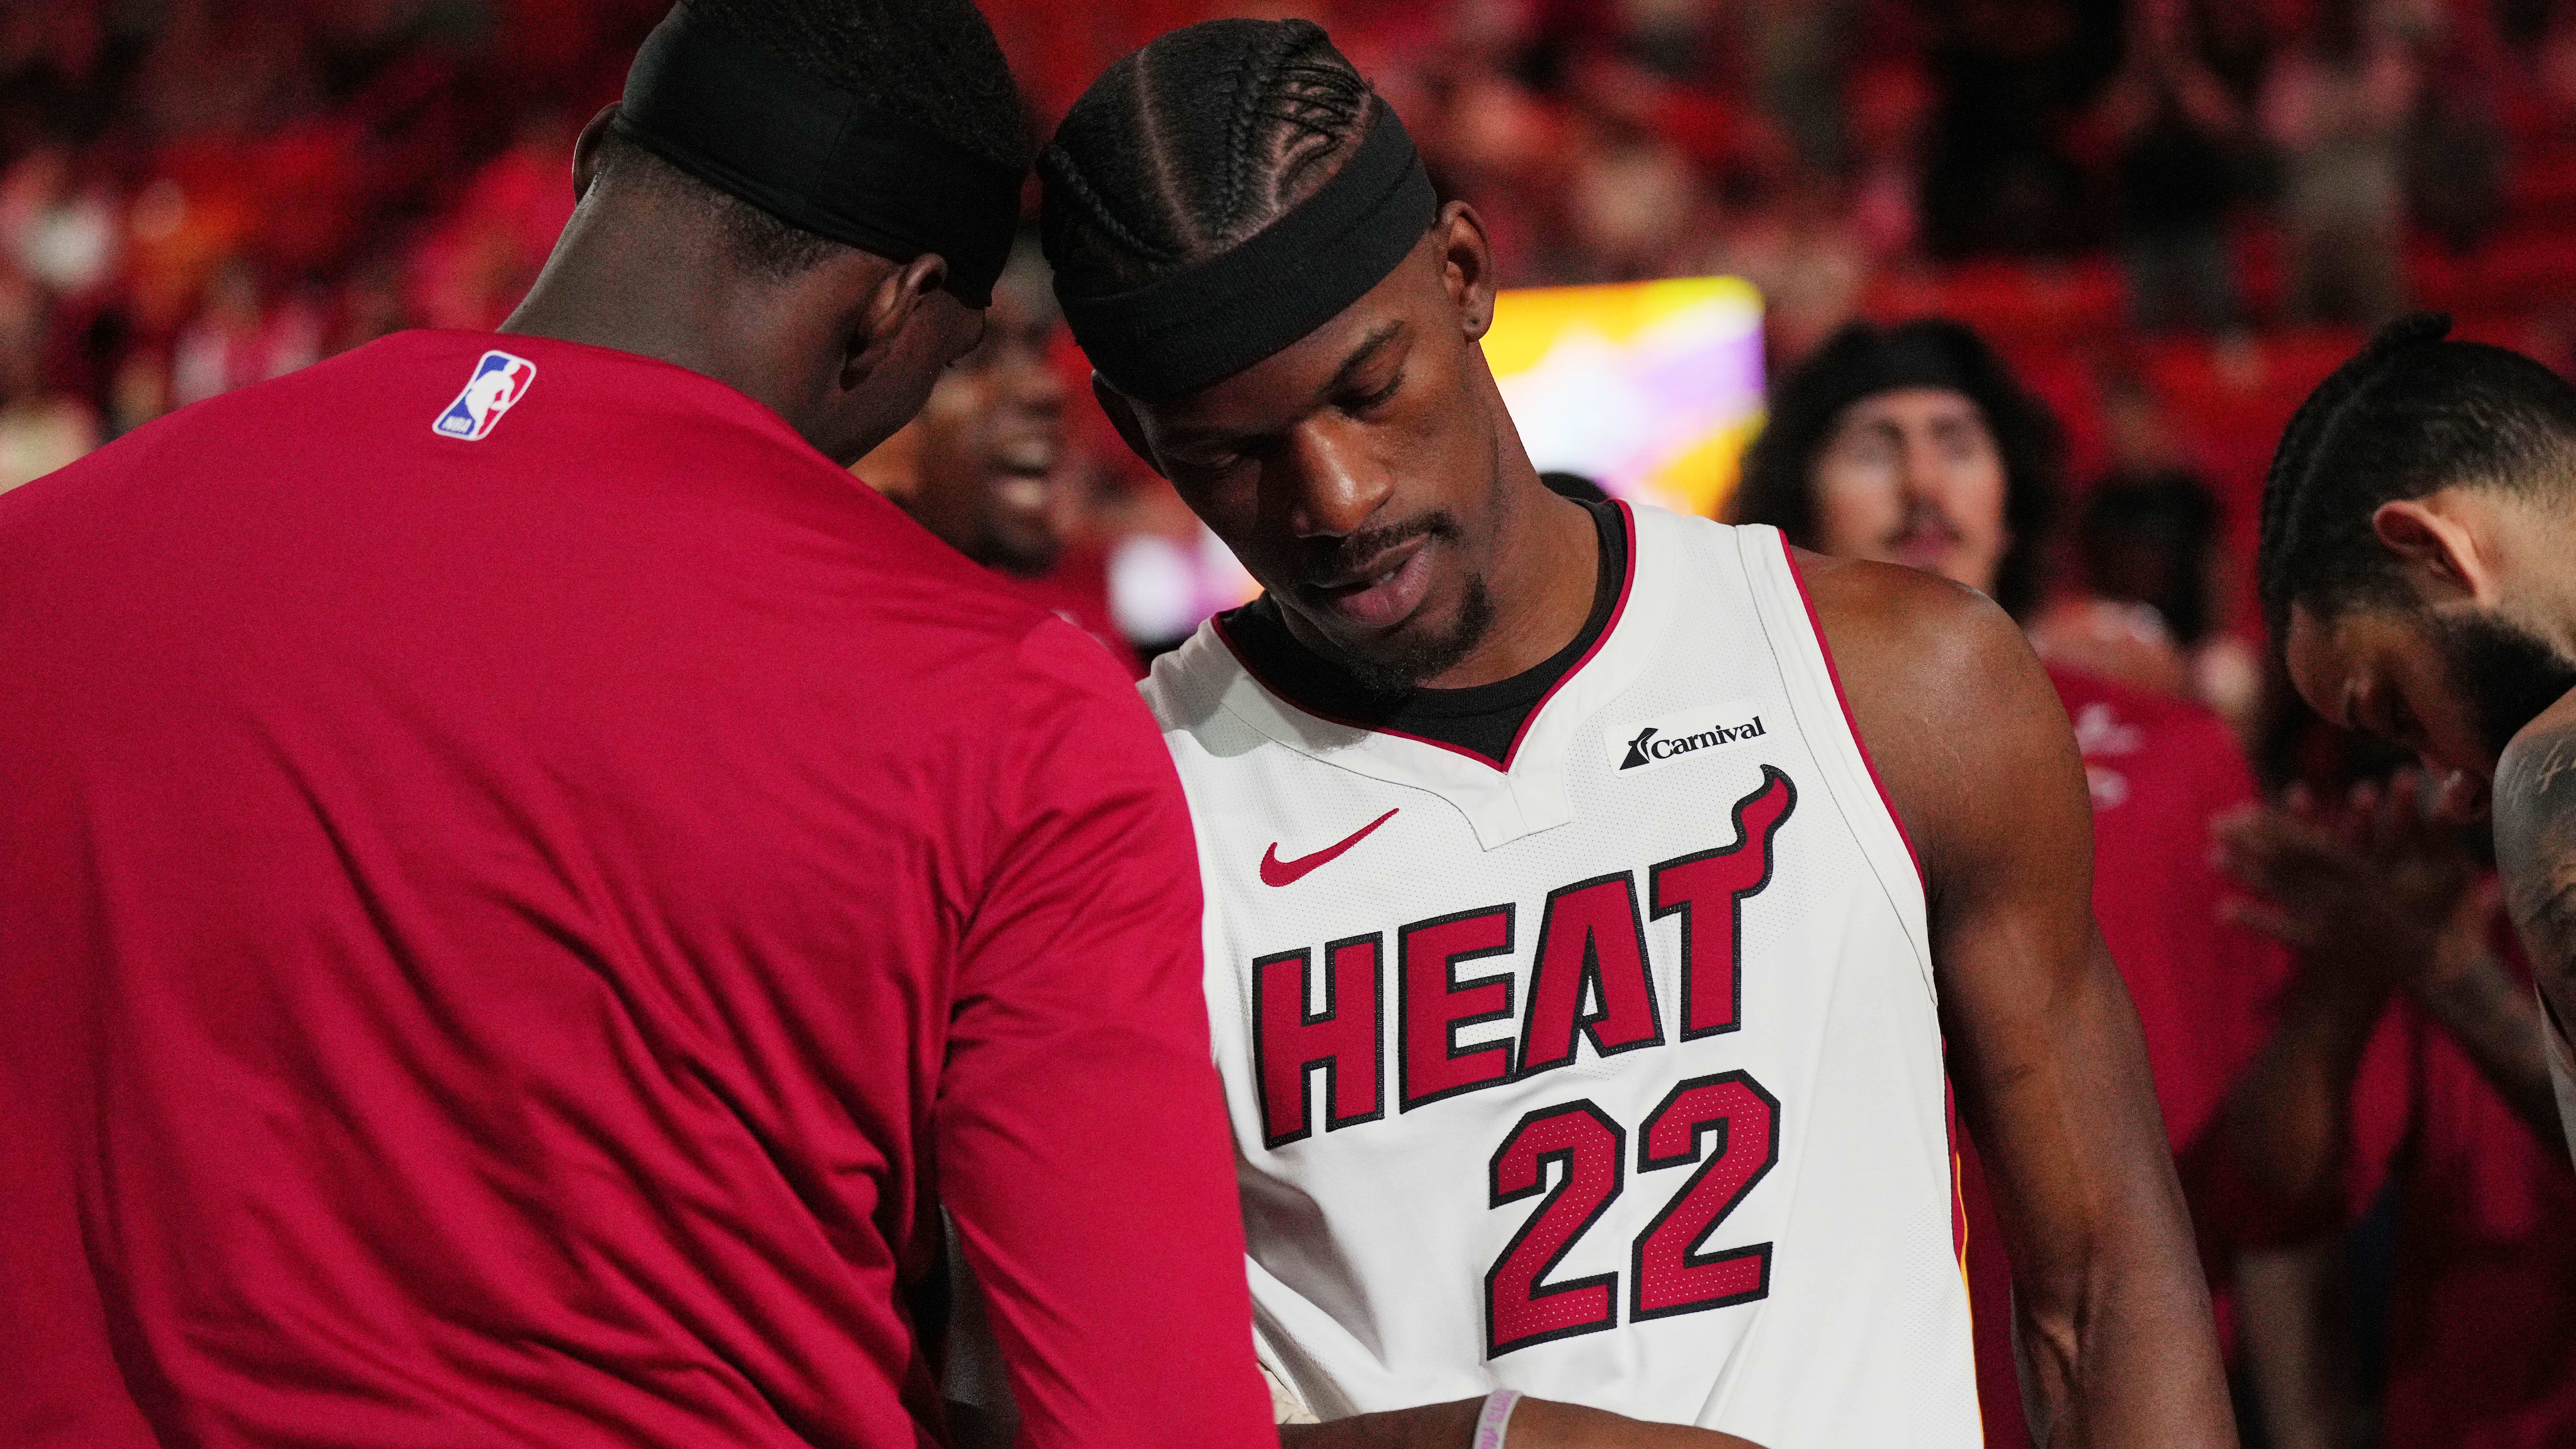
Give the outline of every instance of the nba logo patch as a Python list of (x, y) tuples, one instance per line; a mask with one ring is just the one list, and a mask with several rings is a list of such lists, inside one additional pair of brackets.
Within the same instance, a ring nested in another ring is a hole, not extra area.
[(442, 436), (464, 441), (479, 441), (488, 435), (500, 419), (526, 392), (537, 370), (531, 361), (496, 350), (484, 353), (461, 394), (433, 423), (434, 431)]

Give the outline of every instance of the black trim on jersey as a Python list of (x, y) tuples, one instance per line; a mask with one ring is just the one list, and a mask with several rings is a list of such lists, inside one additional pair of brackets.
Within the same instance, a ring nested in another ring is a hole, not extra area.
[[(1512, 1081), (1516, 1062), (1513, 1037), (1462, 1048), (1457, 1039), (1459, 1029), (1510, 1018), (1515, 1012), (1516, 982), (1512, 974), (1488, 975), (1461, 984), (1456, 969), (1459, 963), (1512, 954), (1516, 937), (1516, 904), (1508, 902), (1409, 923), (1398, 928), (1398, 994), (1399, 1112), (1407, 1112), (1431, 1102)], [(1503, 1070), (1491, 1078), (1465, 1083), (1417, 1096), (1412, 1089), (1412, 984), (1415, 969), (1413, 939), (1420, 931), (1499, 914), (1503, 921), (1502, 943), (1447, 955), (1440, 962), (1442, 996), (1455, 996), (1464, 990), (1499, 984), (1503, 1003), (1498, 1009), (1447, 1019), (1444, 1035), (1447, 1060), (1458, 1061), (1489, 1051), (1501, 1053)]]
[(1363, 728), (1413, 736), (1475, 756), (1502, 769), (1523, 726), (1558, 683), (1590, 654), (1614, 615), (1626, 582), (1632, 541), (1619, 506), (1606, 502), (1582, 504), (1591, 514), (1599, 542), (1599, 571), (1592, 607), (1574, 639), (1547, 660), (1507, 679), (1468, 688), (1373, 692), (1295, 639), (1269, 595), (1217, 616), (1217, 626), (1241, 662), (1266, 687), (1311, 714)]
[[(1619, 881), (1627, 907), (1652, 1035), (1614, 1047), (1604, 1045), (1597, 1027), (1611, 1016), (1597, 943), (1599, 934), (1587, 929), (1576, 974), (1574, 1031), (1590, 1041), (1596, 1058), (1606, 1058), (1635, 1050), (1663, 1045), (1666, 1041), (1634, 872), (1621, 870), (1560, 887), (1548, 893), (1533, 959), (1520, 1041), (1518, 1078), (1523, 1079), (1573, 1064), (1578, 1059), (1570, 1032), (1566, 1056), (1537, 1066), (1530, 1065), (1541, 972), (1545, 969), (1559, 898)], [(1581, 1009), (1583, 990), (1588, 981), (1598, 996), (1601, 1010), (1587, 1015)]]
[[(1324, 1074), (1325, 1131), (1383, 1119), (1386, 1107), (1383, 932), (1370, 932), (1329, 942), (1323, 950), (1322, 1010), (1308, 1012), (1315, 978), (1311, 954), (1305, 947), (1257, 958), (1252, 962), (1254, 1081), (1266, 1148), (1273, 1150), (1314, 1135), (1314, 1077), (1319, 1070)], [(1360, 945), (1369, 946), (1372, 959), (1369, 975), (1373, 991), (1370, 1071), (1372, 1110), (1346, 1117), (1338, 1114), (1338, 1073), (1344, 1070), (1339, 1050), (1299, 1061), (1297, 1077), (1298, 1131), (1273, 1137), (1267, 1053), (1264, 981), (1266, 970), (1293, 960), (1299, 965), (1299, 1027), (1321, 1026), (1338, 1020), (1339, 952)]]
[[(1742, 1028), (1743, 954), (1742, 908), (1745, 899), (1764, 890), (1776, 871), (1777, 857), (1772, 842), (1794, 813), (1798, 801), (1794, 781), (1782, 770), (1766, 762), (1761, 784), (1736, 801), (1731, 813), (1736, 839), (1730, 845), (1677, 857), (1652, 865), (1648, 872), (1648, 892), (1655, 904), (1651, 914), (1655, 921), (1679, 913), (1681, 942), (1679, 1042), (1732, 1033)], [(1729, 965), (1730, 1007), (1726, 1024), (1692, 1030), (1696, 954), (1693, 948), (1693, 902), (1686, 897), (1664, 905), (1659, 882), (1665, 871), (1740, 852), (1752, 844), (1745, 827), (1745, 815), (1749, 805), (1767, 793), (1775, 779), (1788, 790), (1788, 800), (1759, 843), (1763, 874), (1750, 885), (1729, 893), (1731, 956)]]
[[(1523, 1115), (1489, 1158), (1489, 1211), (1546, 1192), (1546, 1198), (1527, 1217), (1485, 1274), (1485, 1329), (1487, 1361), (1529, 1346), (1617, 1328), (1620, 1308), (1616, 1270), (1556, 1284), (1546, 1284), (1545, 1279), (1626, 1189), (1626, 1130), (1587, 1098), (1553, 1107), (1535, 1109)], [(1575, 1112), (1586, 1113), (1611, 1133), (1614, 1154), (1610, 1187), (1530, 1279), (1529, 1303), (1606, 1285), (1608, 1313), (1602, 1320), (1521, 1337), (1504, 1346), (1495, 1340), (1494, 1282), (1502, 1266), (1510, 1261), (1556, 1201), (1575, 1181), (1574, 1149), (1562, 1148), (1540, 1153), (1534, 1158), (1531, 1185), (1505, 1193), (1498, 1180), (1503, 1157), (1522, 1132), (1535, 1122)], [(1553, 1191), (1546, 1190), (1550, 1162), (1563, 1162), (1565, 1173)]]
[[(1774, 1242), (1765, 1242), (1703, 1252), (1698, 1243), (1713, 1234), (1779, 1162), (1780, 1102), (1745, 1070), (1734, 1070), (1685, 1080), (1675, 1085), (1642, 1122), (1637, 1138), (1639, 1174), (1705, 1160), (1634, 1240), (1631, 1258), (1630, 1319), (1632, 1323), (1736, 1305), (1768, 1297)], [(1761, 1275), (1755, 1287), (1744, 1292), (1652, 1309), (1643, 1308), (1646, 1246), (1673, 1215), (1694, 1197), (1702, 1181), (1724, 1160), (1732, 1135), (1732, 1118), (1693, 1124), (1686, 1150), (1659, 1157), (1651, 1152), (1655, 1123), (1689, 1091), (1738, 1082), (1767, 1105), (1771, 1117), (1764, 1162), (1747, 1177), (1683, 1253), (1684, 1267), (1706, 1267), (1721, 1259), (1758, 1255)], [(1713, 1147), (1703, 1148), (1703, 1141), (1713, 1132), (1719, 1138)]]

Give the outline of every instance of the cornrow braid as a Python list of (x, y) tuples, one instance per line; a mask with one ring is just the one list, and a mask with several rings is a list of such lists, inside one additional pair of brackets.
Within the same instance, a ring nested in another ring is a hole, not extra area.
[(1090, 296), (1127, 290), (1231, 248), (1310, 194), (1365, 133), (1378, 103), (1366, 81), (1312, 22), (1228, 20), (1173, 31), (1110, 67), (1072, 108), (1038, 162), (1049, 193), (1040, 232), (1061, 288)]
[(2391, 322), (2315, 389), (2291, 416), (2267, 472), (2260, 519), (2258, 575), (2266, 622), (2276, 640), (2285, 637), (2292, 607), (2303, 603), (2325, 615), (2365, 602), (2401, 606), (2412, 598), (2392, 556), (2377, 539), (2373, 518), (2380, 504), (2464, 483), (2561, 493), (2576, 479), (2576, 389), (2537, 362), (2503, 348), (2446, 340), (2452, 322), (2442, 313), (2414, 313)]

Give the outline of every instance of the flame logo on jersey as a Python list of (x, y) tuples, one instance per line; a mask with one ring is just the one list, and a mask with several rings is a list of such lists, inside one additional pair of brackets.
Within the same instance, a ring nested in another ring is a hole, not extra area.
[(441, 436), (463, 441), (478, 441), (488, 436), (503, 414), (525, 395), (537, 369), (531, 361), (497, 350), (484, 352), (462, 393), (436, 418), (432, 429)]

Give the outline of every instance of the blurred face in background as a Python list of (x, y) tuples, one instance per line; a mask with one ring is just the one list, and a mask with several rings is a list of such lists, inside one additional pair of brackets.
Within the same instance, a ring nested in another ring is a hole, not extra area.
[(1944, 388), (1914, 387), (1881, 392), (1852, 403), (1836, 418), (1810, 468), (1818, 542), (1826, 554), (1902, 564), (1942, 575), (1981, 592), (1992, 593), (2001, 560), (2012, 542), (2004, 521), (2007, 479), (2003, 457), (1980, 408), (1964, 394)]
[(856, 466), (855, 472), (893, 497), (924, 526), (979, 564), (1022, 576), (1041, 574), (1051, 567), (1062, 547), (1058, 502), (1065, 442), (1065, 386), (1048, 357), (1060, 321), (1042, 265), (1023, 251), (997, 282), (981, 342), (942, 374), (919, 416)]

